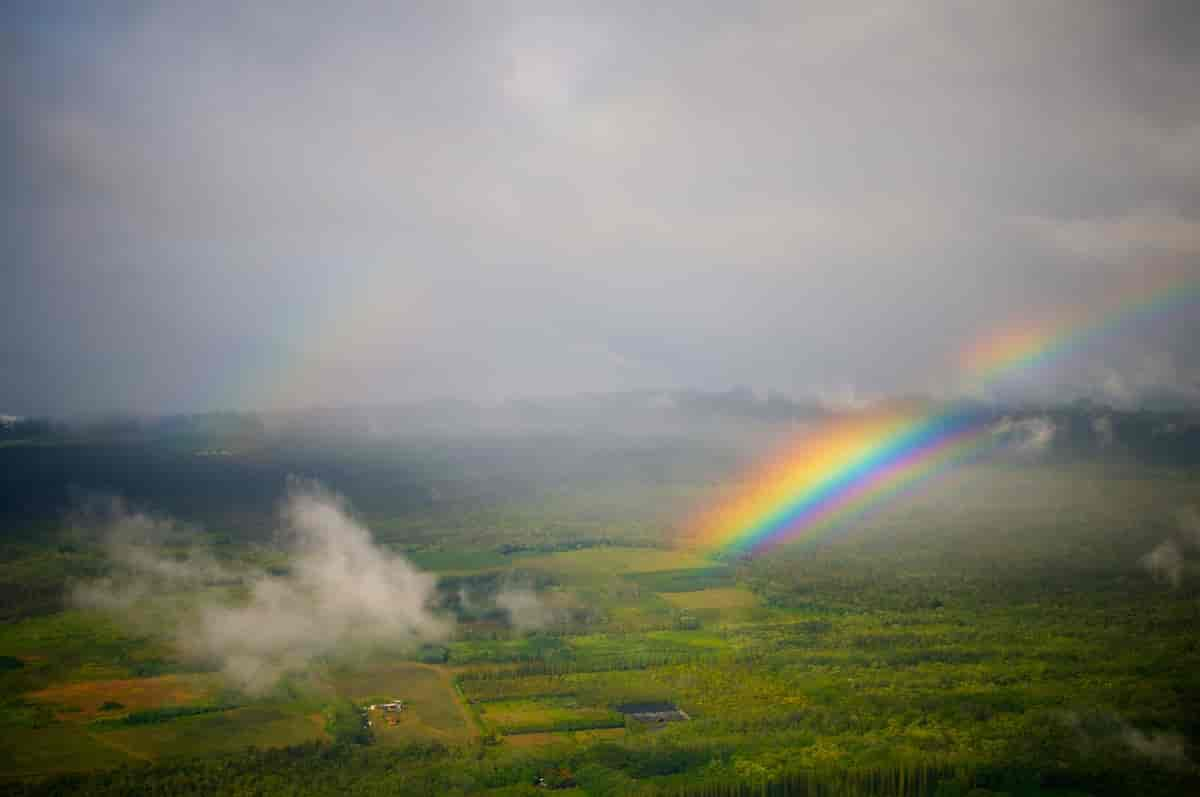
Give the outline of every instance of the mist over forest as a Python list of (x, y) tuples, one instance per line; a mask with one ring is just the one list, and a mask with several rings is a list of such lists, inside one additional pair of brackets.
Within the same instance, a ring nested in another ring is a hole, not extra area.
[[(512, 401), (497, 406), (446, 400), (387, 407), (276, 412), (31, 420), (2, 427), (12, 440), (71, 443), (71, 447), (34, 450), (0, 449), (0, 456), (22, 466), (5, 469), (0, 515), (53, 522), (91, 490), (150, 504), (194, 520), (253, 519), (259, 528), (269, 527), (290, 475), (318, 479), (350, 498), (364, 512), (407, 505), (415, 512), (494, 503), (586, 487), (732, 479), (783, 441), (832, 417), (866, 412), (870, 407), (846, 408), (735, 389), (719, 393), (700, 392), (600, 394), (569, 399)], [(1200, 413), (1193, 410), (1120, 410), (1082, 400), (1064, 405), (986, 406), (983, 411), (994, 431), (1009, 441), (1001, 461), (1136, 463), (1153, 466), (1200, 465)]]

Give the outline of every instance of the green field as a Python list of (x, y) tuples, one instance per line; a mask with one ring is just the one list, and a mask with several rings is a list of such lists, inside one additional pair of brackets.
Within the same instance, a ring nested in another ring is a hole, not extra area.
[(711, 564), (706, 558), (689, 551), (624, 548), (599, 548), (593, 549), (561, 552), (522, 559), (522, 567), (554, 573), (569, 579), (592, 580), (637, 573), (648, 573), (686, 569), (703, 568)]
[(298, 712), (269, 707), (254, 706), (198, 716), (185, 717), (167, 722), (133, 728), (104, 729), (96, 737), (106, 745), (126, 751), (135, 758), (150, 760), (183, 756), (205, 755), (238, 751), (250, 746), (265, 747), (280, 747), (329, 738), (324, 729), (324, 719), (318, 714), (306, 715)]
[(136, 758), (127, 751), (105, 743), (104, 739), (78, 726), (23, 729), (18, 732), (10, 726), (0, 740), (0, 767), (7, 778), (42, 777), (52, 774), (78, 772), (116, 767), (136, 762)]
[(482, 720), (491, 728), (508, 735), (615, 727), (624, 727), (624, 719), (620, 714), (603, 707), (581, 705), (576, 699), (570, 696), (546, 696), (535, 698), (521, 698), (491, 701), (480, 705), (479, 709)]

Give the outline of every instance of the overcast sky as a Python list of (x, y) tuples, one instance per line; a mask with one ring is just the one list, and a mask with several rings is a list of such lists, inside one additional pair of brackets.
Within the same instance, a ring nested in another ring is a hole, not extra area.
[[(1200, 276), (1200, 4), (1192, 2), (975, 2), (469, 3), (38, 3), (4, 3), (0, 44), (0, 413), (167, 411), (393, 402), (441, 395), (485, 399), (604, 390), (734, 387), (848, 398), (900, 391), (941, 393), (955, 385), (957, 352), (988, 330), (1168, 275), (1182, 283)], [(1150, 393), (1200, 394), (1200, 310), (1194, 308), (1120, 334), (1023, 383), (1030, 390), (1135, 403)]]

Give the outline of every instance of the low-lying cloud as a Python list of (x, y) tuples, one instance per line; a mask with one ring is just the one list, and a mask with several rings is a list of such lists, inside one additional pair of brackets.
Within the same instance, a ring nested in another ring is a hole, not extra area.
[(257, 568), (236, 569), (191, 548), (172, 556), (152, 544), (164, 533), (180, 529), (173, 521), (127, 510), (115, 501), (102, 529), (117, 572), (108, 578), (80, 585), (73, 596), (82, 605), (118, 611), (135, 619), (143, 600), (217, 583), (240, 583), (247, 589), (246, 599), (232, 604), (222, 595), (206, 599), (180, 623), (175, 641), (183, 654), (214, 661), (233, 683), (252, 692), (271, 686), (284, 672), (305, 667), (313, 659), (349, 645), (419, 643), (447, 638), (451, 626), (430, 611), (436, 578), (417, 569), (404, 558), (375, 546), (368, 529), (351, 516), (343, 500), (312, 482), (293, 481), (280, 509), (281, 534), (289, 562), (279, 575)]
[(1176, 518), (1179, 533), (1183, 542), (1196, 551), (1200, 551), (1200, 510), (1193, 506), (1187, 506), (1178, 511)]
[(1144, 731), (1137, 728), (1118, 715), (1103, 711), (1097, 711), (1078, 713), (1070, 710), (1061, 716), (1062, 722), (1075, 733), (1076, 739), (1083, 748), (1089, 751), (1116, 746), (1167, 767), (1181, 767), (1190, 765), (1185, 739), (1182, 735), (1166, 731)]
[(1115, 435), (1111, 417), (1107, 416), (1100, 416), (1093, 419), (1092, 424), (1092, 429), (1096, 437), (1097, 443), (1101, 448), (1109, 448), (1115, 443)]
[(1178, 544), (1174, 540), (1168, 539), (1160, 543), (1140, 559), (1141, 566), (1157, 581), (1168, 584), (1174, 588), (1178, 588), (1182, 584), (1184, 561), (1183, 554)]
[(1172, 764), (1184, 764), (1188, 762), (1184, 737), (1178, 734), (1164, 732), (1160, 733), (1149, 733), (1127, 726), (1122, 733), (1122, 739), (1129, 748), (1139, 754), (1157, 761)]
[(506, 587), (495, 598), (496, 606), (507, 612), (510, 624), (520, 632), (539, 630), (561, 620), (561, 612), (556, 608), (547, 604), (533, 590), (517, 587)]
[(1180, 509), (1176, 514), (1176, 522), (1174, 532), (1138, 560), (1141, 567), (1157, 581), (1178, 589), (1183, 583), (1187, 568), (1188, 554), (1200, 553), (1200, 512), (1192, 505)]
[(240, 583), (241, 575), (232, 572), (217, 562), (206, 552), (187, 544), (195, 539), (197, 530), (168, 516), (130, 508), (120, 497), (89, 495), (70, 517), (69, 523), (75, 536), (99, 539), (108, 558), (115, 565), (112, 575), (75, 585), (73, 596), (75, 602), (81, 605), (115, 611), (123, 611), (154, 595), (226, 583)]
[(992, 433), (1002, 441), (1007, 449), (1013, 453), (1030, 455), (1043, 453), (1052, 445), (1057, 433), (1057, 427), (1051, 419), (1041, 416), (1017, 419), (1005, 417), (993, 425)]

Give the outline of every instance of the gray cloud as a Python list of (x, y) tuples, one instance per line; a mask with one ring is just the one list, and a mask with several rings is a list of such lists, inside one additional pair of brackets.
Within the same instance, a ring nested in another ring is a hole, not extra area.
[[(128, 620), (144, 625), (160, 600), (183, 593), (190, 606), (178, 620), (175, 641), (184, 654), (215, 660), (232, 683), (251, 691), (263, 690), (289, 670), (303, 668), (316, 657), (363, 644), (401, 644), (444, 639), (452, 628), (429, 611), (436, 579), (373, 544), (369, 531), (350, 516), (341, 500), (314, 484), (295, 482), (280, 511), (289, 559), (287, 575), (276, 575), (248, 566), (230, 568), (193, 549), (176, 550), (175, 555), (149, 543), (178, 528), (172, 521), (128, 511), (117, 501), (99, 529), (107, 541), (109, 554), (118, 572), (105, 579), (78, 585), (73, 596), (78, 604), (115, 611)], [(239, 584), (247, 591), (245, 600), (231, 604), (218, 595), (206, 595), (196, 589), (216, 584)]]
[[(334, 15), (316, 4), (175, 3), (55, 12), (36, 4), (6, 6), (0, 92), (9, 112), (0, 128), (5, 291), (0, 292), (0, 410), (15, 412), (233, 407), (387, 401), (447, 393), (483, 397), (612, 389), (733, 386), (853, 395), (933, 389), (954, 381), (956, 349), (991, 326), (1065, 303), (1091, 302), (1148, 273), (1200, 277), (1200, 63), (1186, 43), (1199, 15), (1184, 3), (1017, 2), (998, 7), (937, 2), (849, 4), (818, 1), (729, 5), (608, 3), (354, 4)], [(1137, 346), (1103, 346), (1021, 388), (1098, 392), (1111, 369), (1110, 389), (1138, 400)], [(1161, 329), (1134, 331), (1183, 375), (1196, 374), (1196, 314)]]

